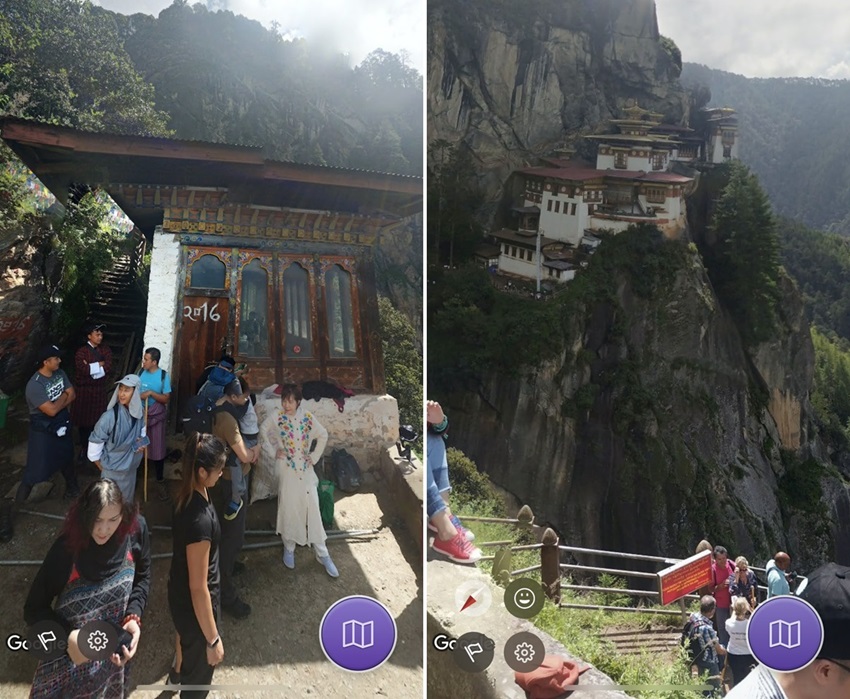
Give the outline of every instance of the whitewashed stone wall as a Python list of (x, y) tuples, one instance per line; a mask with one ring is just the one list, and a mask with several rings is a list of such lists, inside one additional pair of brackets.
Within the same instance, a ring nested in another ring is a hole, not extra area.
[(176, 235), (162, 233), (161, 227), (157, 227), (154, 235), (152, 252), (147, 314), (144, 347), (157, 347), (161, 352), (160, 367), (172, 372), (172, 364), (175, 320), (178, 309), (178, 275), (180, 268), (180, 243)]
[[(330, 456), (334, 448), (344, 448), (355, 457), (363, 474), (381, 470), (381, 454), (398, 440), (399, 418), (397, 401), (393, 396), (358, 395), (345, 400), (344, 412), (340, 413), (335, 402), (329, 399), (302, 401), (302, 407), (311, 412), (328, 431), (329, 437), (325, 453), (327, 475), (331, 479)], [(253, 469), (251, 501), (277, 496), (277, 477), (273, 450), (262, 447), (258, 464)], [(270, 394), (274, 386), (257, 395), (256, 410), (260, 424), (280, 406), (280, 397)]]

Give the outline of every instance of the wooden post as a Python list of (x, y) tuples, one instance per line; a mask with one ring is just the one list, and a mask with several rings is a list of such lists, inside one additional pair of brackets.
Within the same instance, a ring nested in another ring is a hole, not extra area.
[(559, 541), (557, 535), (551, 528), (547, 528), (542, 536), (541, 559), (541, 579), (545, 594), (557, 604), (560, 600), (560, 552), (558, 546)]
[(517, 515), (517, 526), (522, 529), (531, 530), (534, 518), (531, 508), (527, 505), (523, 505)]
[(688, 616), (686, 605), (686, 601), (685, 597), (681, 597), (679, 600), (681, 610), (682, 620), (683, 625), (687, 622)]

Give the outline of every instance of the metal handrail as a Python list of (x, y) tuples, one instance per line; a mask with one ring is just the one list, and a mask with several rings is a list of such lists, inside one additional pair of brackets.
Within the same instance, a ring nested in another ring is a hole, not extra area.
[(570, 546), (562, 545), (558, 545), (559, 550), (568, 551), (578, 553), (583, 553), (639, 560), (664, 563), (670, 565), (677, 563), (683, 559), (668, 558), (656, 556), (618, 552)]
[(632, 571), (617, 569), (600, 568), (588, 566), (584, 566), (575, 564), (562, 564), (558, 565), (561, 569), (576, 570), (587, 570), (600, 573), (607, 573), (627, 577), (636, 577), (652, 579), (657, 579), (657, 573), (650, 573), (638, 571)]

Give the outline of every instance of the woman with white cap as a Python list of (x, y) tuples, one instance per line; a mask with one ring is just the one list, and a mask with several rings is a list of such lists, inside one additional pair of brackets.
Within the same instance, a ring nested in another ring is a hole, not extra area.
[(128, 374), (119, 381), (106, 410), (98, 420), (89, 438), (88, 449), (88, 457), (100, 470), (103, 478), (109, 478), (117, 483), (126, 501), (132, 503), (134, 499), (137, 468), (141, 460), (146, 441), (142, 402), (140, 396), (141, 379), (138, 375)]

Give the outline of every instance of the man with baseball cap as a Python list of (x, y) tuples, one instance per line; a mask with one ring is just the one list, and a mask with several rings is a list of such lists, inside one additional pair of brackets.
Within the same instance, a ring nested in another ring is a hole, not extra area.
[(53, 344), (40, 348), (37, 357), (37, 370), (27, 383), (25, 393), (30, 420), (26, 463), (20, 484), (15, 497), (17, 504), (25, 501), (36, 483), (47, 481), (57, 470), (61, 470), (66, 482), (65, 497), (72, 498), (80, 494), (73, 463), (73, 443), (70, 431), (71, 425), (68, 407), (75, 399), (75, 391), (64, 371), (59, 368), (61, 361), (61, 350)]
[(85, 455), (90, 435), (96, 423), (106, 409), (109, 389), (108, 375), (112, 367), (112, 353), (110, 348), (103, 343), (103, 332), (107, 325), (97, 322), (87, 322), (83, 329), (87, 340), (75, 353), (75, 381), (78, 395), (71, 411), (73, 424), (79, 429), (80, 449), (79, 461), (86, 462)]
[(824, 626), (824, 641), (817, 658), (801, 670), (785, 673), (774, 673), (762, 665), (752, 672), (726, 696), (732, 699), (850, 699), (850, 567), (829, 563), (811, 572), (807, 582), (797, 595), (811, 604), (819, 614)]

